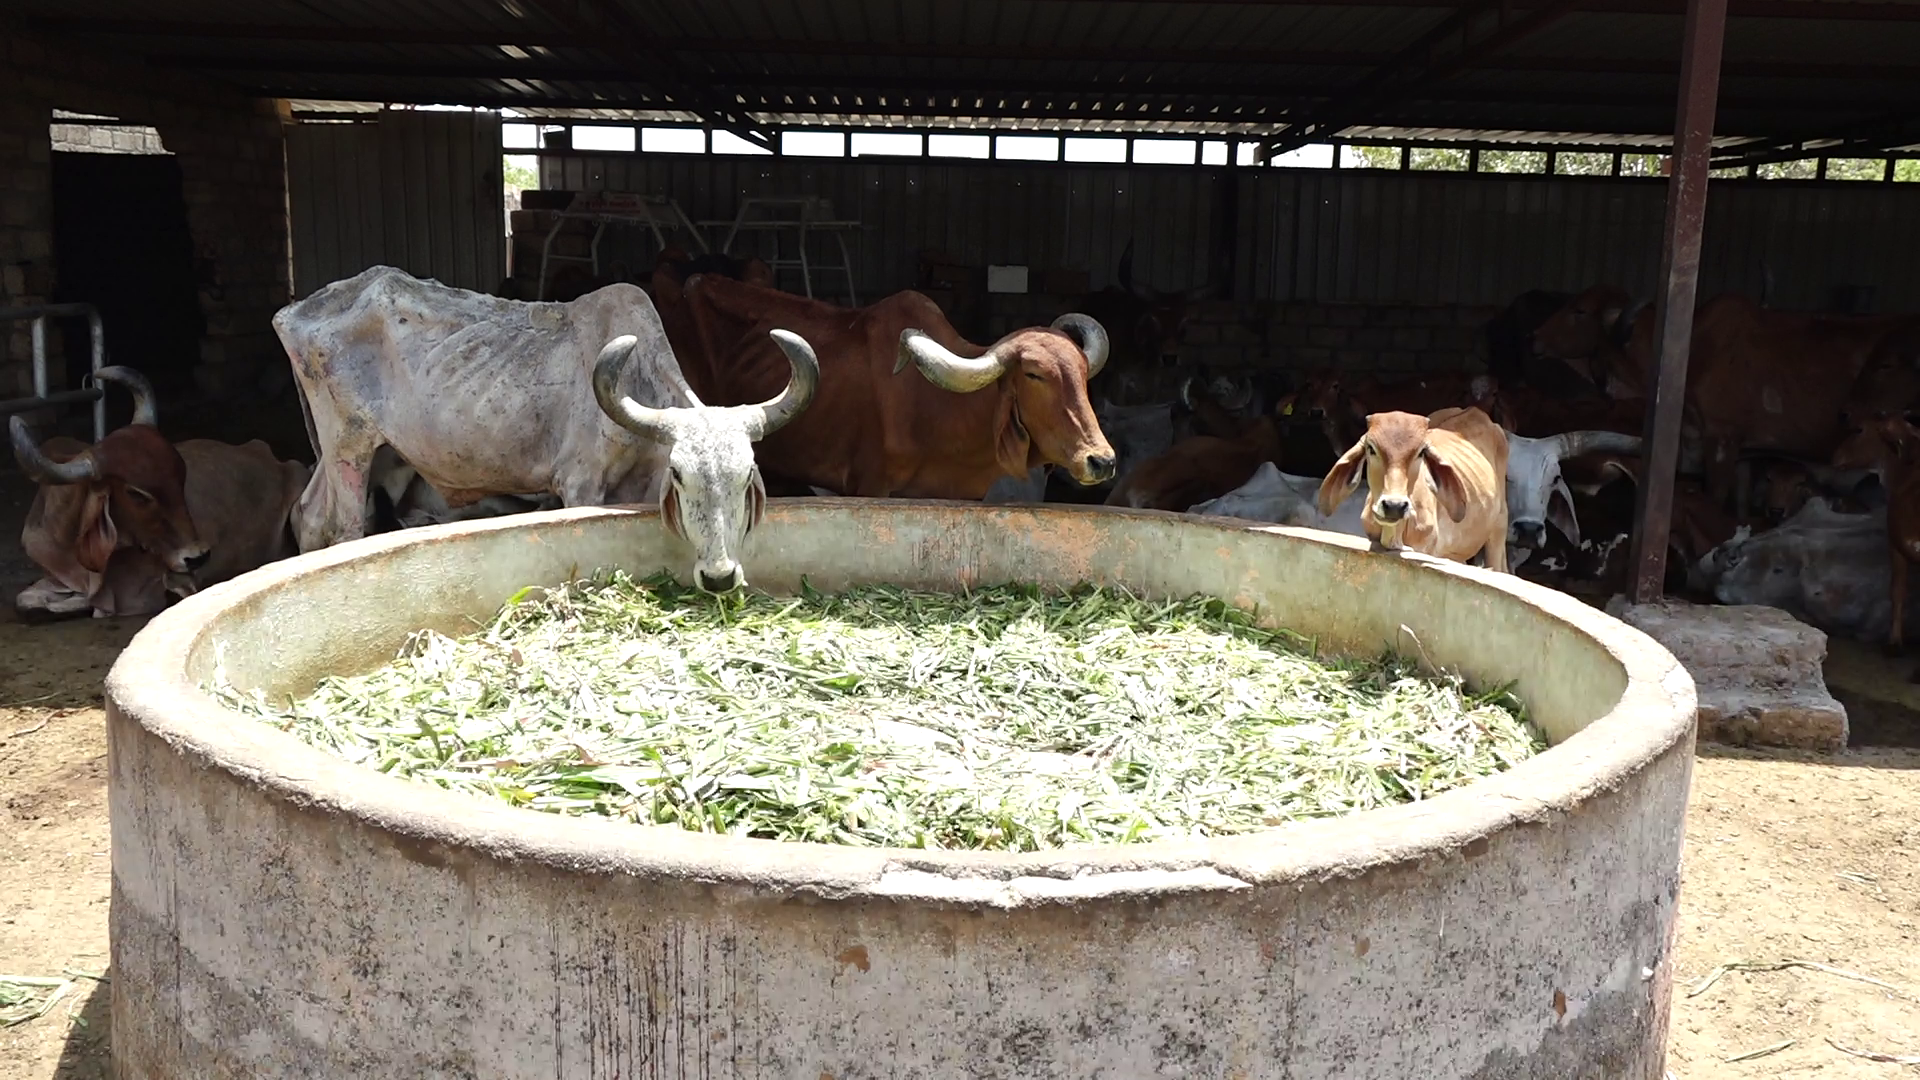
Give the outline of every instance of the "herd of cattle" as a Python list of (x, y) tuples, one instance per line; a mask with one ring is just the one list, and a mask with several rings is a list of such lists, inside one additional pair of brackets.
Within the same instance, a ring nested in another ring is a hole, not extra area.
[[(278, 461), (265, 444), (163, 439), (150, 386), (124, 366), (96, 373), (134, 396), (134, 420), (91, 446), (66, 437), (38, 441), (18, 415), (10, 423), (15, 458), (39, 485), (21, 540), (44, 575), (15, 599), (22, 617), (135, 615), (272, 561), (388, 529), (557, 506), (659, 504), (663, 523), (692, 548), (694, 581), (715, 592), (745, 584), (740, 553), (770, 494), (1078, 502), (1240, 518), (1368, 536), (1378, 545), (1514, 571), (1575, 591), (1616, 591), (1625, 572), (1657, 313), (1617, 288), (1522, 295), (1486, 327), (1487, 372), (1388, 381), (1320, 371), (1293, 383), (1208, 376), (1178, 363), (1177, 345), (1192, 293), (1166, 295), (1123, 285), (1082, 299), (1076, 311), (984, 346), (966, 341), (928, 297), (908, 290), (853, 310), (774, 290), (764, 263), (667, 251), (647, 284), (611, 283), (563, 303), (531, 303), (460, 290), (381, 266), (323, 288), (275, 315), (317, 462)], [(1673, 589), (1784, 608), (1833, 632), (1903, 641), (1907, 563), (1920, 560), (1920, 436), (1906, 412), (1920, 403), (1920, 317), (1777, 312), (1727, 294), (1697, 308), (1670, 547)]]

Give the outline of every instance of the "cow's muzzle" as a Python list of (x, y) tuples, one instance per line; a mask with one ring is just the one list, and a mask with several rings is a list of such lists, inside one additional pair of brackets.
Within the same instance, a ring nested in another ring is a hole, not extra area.
[(1515, 521), (1511, 523), (1509, 539), (1513, 545), (1537, 549), (1545, 546), (1546, 538), (1546, 528), (1543, 522), (1530, 521)]
[(177, 550), (166, 558), (167, 569), (176, 574), (190, 575), (204, 567), (210, 559), (210, 550), (204, 547)]
[(702, 570), (696, 571), (696, 580), (702, 590), (713, 593), (723, 593), (732, 591), (744, 584), (744, 576), (736, 564), (718, 573), (712, 573)]
[(1398, 496), (1382, 496), (1375, 502), (1373, 515), (1377, 520), (1387, 523), (1396, 523), (1402, 521), (1410, 511), (1410, 502), (1407, 498)]
[(1081, 470), (1081, 483), (1087, 485), (1102, 483), (1113, 478), (1116, 472), (1116, 458), (1110, 454), (1106, 455), (1092, 454), (1084, 459)]

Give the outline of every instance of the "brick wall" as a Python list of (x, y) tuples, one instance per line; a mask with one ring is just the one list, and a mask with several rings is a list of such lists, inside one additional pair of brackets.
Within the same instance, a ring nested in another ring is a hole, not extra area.
[[(95, 55), (70, 44), (32, 35), (0, 20), (0, 307), (47, 302), (58, 278), (53, 258), (50, 127), (55, 109), (113, 117), (127, 124), (156, 127), (166, 149), (178, 157), (195, 252), (194, 271), (206, 327), (196, 379), (207, 392), (222, 395), (278, 380), (287, 366), (270, 329), (270, 317), (291, 295), (283, 134), (289, 116), (285, 102), (245, 98), (209, 82), (149, 69), (133, 60)], [(30, 394), (30, 348), (26, 324), (0, 324), (0, 397)]]

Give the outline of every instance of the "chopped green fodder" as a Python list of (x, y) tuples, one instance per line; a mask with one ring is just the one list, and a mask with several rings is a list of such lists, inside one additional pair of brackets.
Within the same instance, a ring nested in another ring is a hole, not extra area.
[(328, 678), (306, 699), (279, 705), (214, 680), (222, 700), (367, 767), (544, 811), (586, 813), (732, 835), (861, 845), (1018, 850), (1226, 835), (1429, 797), (1510, 767), (1545, 747), (1506, 688), (1479, 695), (1393, 655), (1371, 660), (1315, 658), (1307, 638), (1257, 627), (1252, 616), (1214, 599), (1152, 602), (1109, 587), (1051, 591), (1018, 584), (950, 595), (880, 585), (783, 599), (749, 591), (715, 598), (659, 577), (642, 582), (617, 574), (548, 590), (525, 589), (477, 634), (456, 640), (430, 631), (414, 634), (392, 665), (362, 676)]

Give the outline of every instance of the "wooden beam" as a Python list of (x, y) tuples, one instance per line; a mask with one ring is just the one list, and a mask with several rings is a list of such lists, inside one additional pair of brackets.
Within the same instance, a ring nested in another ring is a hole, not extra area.
[(1657, 601), (1663, 593), (1704, 221), (1707, 202), (1711, 142), (1714, 126), (1728, 0), (1688, 0), (1683, 45), (1682, 76), (1675, 128), (1675, 154), (1670, 179), (1659, 280), (1662, 292), (1656, 311), (1656, 360), (1648, 406), (1643, 481), (1638, 487), (1628, 598), (1633, 604)]

